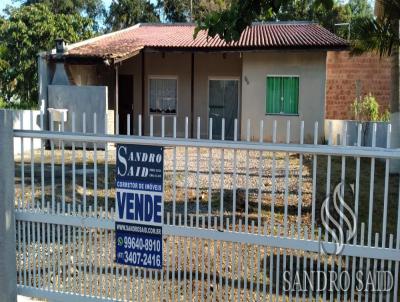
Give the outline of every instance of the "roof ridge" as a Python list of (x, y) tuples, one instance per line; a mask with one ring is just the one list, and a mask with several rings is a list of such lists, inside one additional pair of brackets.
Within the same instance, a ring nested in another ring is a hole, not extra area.
[(306, 21), (308, 20), (300, 21), (293, 20), (291, 21), (260, 21), (252, 22), (251, 26), (252, 25), (316, 25), (319, 24), (313, 21)]
[(177, 22), (163, 23), (161, 22), (157, 23), (151, 22), (147, 23), (147, 22), (145, 23), (140, 23), (140, 27), (155, 26), (185, 26), (189, 27), (192, 26), (196, 26), (196, 24), (195, 23), (187, 22)]
[[(291, 20), (289, 21), (259, 21), (253, 22), (252, 21), (251, 26), (256, 25), (318, 25), (318, 23), (314, 21), (300, 20), (302, 21)], [(176, 26), (189, 27), (196, 26), (196, 24), (192, 22), (171, 22), (167, 23), (157, 22), (145, 22), (141, 23), (138, 23), (139, 27), (148, 27), (152, 26), (159, 27), (157, 26), (163, 27), (161, 26), (169, 27)]]

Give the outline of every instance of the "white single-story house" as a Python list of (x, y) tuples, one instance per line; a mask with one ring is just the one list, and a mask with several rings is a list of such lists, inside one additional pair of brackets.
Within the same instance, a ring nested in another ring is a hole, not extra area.
[(61, 108), (88, 114), (99, 111), (99, 117), (106, 112), (118, 113), (119, 118), (118, 133), (127, 133), (126, 115), (130, 113), (133, 124), (130, 133), (136, 134), (138, 130), (138, 115), (142, 116), (142, 132), (149, 135), (150, 127), (150, 116), (153, 115), (155, 134), (159, 133), (161, 116), (165, 117), (165, 135), (172, 135), (173, 115), (177, 118), (178, 137), (184, 133), (185, 117), (189, 117), (189, 136), (196, 137), (197, 117), (201, 118), (201, 136), (208, 136), (208, 119), (213, 118), (214, 137), (221, 137), (221, 119), (225, 117), (225, 134), (228, 139), (233, 137), (234, 119), (238, 119), (239, 137), (245, 139), (247, 120), (251, 119), (251, 139), (259, 139), (259, 121), (264, 120), (264, 140), (271, 140), (273, 119), (278, 121), (278, 140), (284, 141), (287, 118), (291, 121), (293, 141), (299, 140), (301, 120), (305, 121), (305, 140), (311, 140), (314, 132), (314, 122), (319, 121), (320, 136), (323, 136), (325, 108), (326, 51), (347, 49), (348, 43), (317, 24), (301, 22), (275, 22), (271, 23), (255, 23), (243, 32), (239, 41), (228, 44), (218, 37), (210, 38), (203, 30), (193, 39), (195, 24), (138, 24), (129, 28), (63, 47), (61, 42), (57, 52), (42, 53), (39, 60), (40, 82), (40, 98), (46, 102), (48, 107)]

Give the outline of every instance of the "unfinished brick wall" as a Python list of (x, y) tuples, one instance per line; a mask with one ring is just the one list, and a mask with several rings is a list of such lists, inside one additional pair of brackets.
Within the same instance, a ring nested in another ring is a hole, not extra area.
[(381, 110), (389, 109), (390, 101), (390, 58), (385, 57), (381, 59), (377, 54), (365, 54), (361, 56), (350, 56), (348, 51), (337, 51), (339, 52), (329, 51), (327, 55), (326, 103), (326, 119), (353, 119), (350, 107), (356, 97), (356, 81), (360, 80), (360, 92), (364, 95), (370, 92), (375, 96), (379, 104)]

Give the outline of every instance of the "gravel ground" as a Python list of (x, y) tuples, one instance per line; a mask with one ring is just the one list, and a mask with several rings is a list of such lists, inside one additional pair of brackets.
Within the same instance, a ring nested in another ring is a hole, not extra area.
[[(265, 223), (269, 226), (273, 221), (275, 234), (278, 226), (287, 224), (288, 233), (292, 226), (304, 234), (304, 228), (311, 229), (313, 209), (315, 213), (315, 231), (320, 225), (320, 208), (326, 197), (327, 185), (327, 156), (317, 156), (315, 177), (313, 177), (313, 157), (308, 155), (246, 151), (238, 151), (215, 149), (177, 148), (174, 156), (174, 149), (168, 147), (165, 151), (164, 186), (164, 218), (169, 214), (173, 217), (175, 206), (175, 223), (181, 214), (182, 222), (192, 214), (206, 215), (211, 218), (222, 217), (225, 223), (228, 217), (231, 226), (234, 218), (237, 225), (239, 219), (248, 220), (249, 226), (254, 220), (257, 228)], [(34, 206), (41, 208), (44, 199), (44, 204), (61, 203), (64, 197), (66, 205), (70, 204), (72, 211), (79, 209), (88, 213), (91, 208), (94, 215), (110, 216), (110, 210), (114, 207), (115, 185), (115, 149), (109, 149), (107, 164), (105, 166), (105, 151), (98, 152), (77, 150), (75, 156), (75, 181), (73, 182), (72, 152), (66, 149), (64, 153), (64, 167), (61, 159), (62, 153), (59, 149), (54, 151), (54, 187), (52, 187), (51, 151), (45, 150), (43, 168), (44, 180), (43, 191), (41, 184), (40, 150), (34, 153), (34, 177), (32, 179), (30, 154), (25, 154), (24, 175), (25, 190), (21, 190), (21, 164), (16, 161), (16, 201), (20, 207), (27, 208)], [(382, 161), (375, 162), (373, 215), (380, 218), (374, 220), (372, 233), (381, 232), (382, 228), (385, 180), (385, 166)], [(369, 215), (370, 189), (370, 159), (365, 158), (361, 159), (360, 177), (358, 231), (362, 223), (368, 224)], [(330, 193), (341, 180), (342, 168), (342, 157), (331, 156)], [(390, 175), (388, 186), (388, 209), (397, 209), (399, 179), (397, 175)], [(355, 183), (355, 159), (349, 156), (346, 160), (345, 180), (346, 184)], [(397, 211), (387, 211), (387, 234), (395, 234), (397, 223)], [(354, 208), (354, 196), (349, 190), (345, 190), (345, 201)], [(83, 160), (86, 156), (86, 177), (83, 177)], [(62, 176), (62, 169), (66, 170), (64, 180)], [(107, 167), (109, 177), (104, 176)], [(316, 187), (313, 191), (313, 179)], [(33, 191), (35, 197), (32, 201)]]
[[(271, 219), (270, 210), (272, 198), (275, 198), (275, 219), (282, 222), (283, 213), (286, 203), (288, 207), (288, 223), (296, 221), (297, 212), (293, 215), (293, 209), (298, 203), (298, 192), (300, 187), (302, 198), (301, 206), (306, 209), (310, 208), (312, 185), (312, 179), (308, 160), (304, 157), (301, 171), (299, 167), (299, 155), (287, 154), (287, 175), (286, 171), (286, 154), (275, 154), (275, 158), (268, 152), (240, 151), (234, 152), (230, 150), (214, 150), (190, 148), (177, 148), (175, 156), (173, 149), (165, 149), (164, 199), (165, 213), (169, 212), (173, 215), (173, 200), (175, 200), (176, 215), (185, 215), (185, 204), (187, 208), (187, 215), (196, 214), (197, 202), (199, 209), (199, 214), (203, 215), (220, 216), (221, 204), (224, 216), (232, 220), (232, 215), (236, 214), (235, 220), (245, 215), (245, 204), (248, 199), (248, 219), (256, 219), (259, 215), (264, 222)], [(93, 158), (95, 153), (91, 151), (86, 151), (86, 202), (88, 211), (90, 205), (94, 207), (96, 199), (98, 207), (105, 207), (107, 198), (107, 205), (109, 209), (114, 206), (115, 158), (115, 151), (111, 150), (108, 153), (108, 190), (105, 190), (105, 166), (104, 151), (97, 151), (97, 178), (95, 183)], [(53, 194), (56, 202), (61, 202), (63, 196), (61, 155), (61, 151), (55, 151), (54, 180), (54, 194), (51, 188), (51, 152), (47, 149), (44, 153), (44, 193), (45, 203), (51, 202)], [(80, 149), (75, 156), (76, 163), (75, 176), (75, 196), (76, 204), (82, 208), (85, 189), (83, 175), (83, 153)], [(65, 186), (65, 202), (72, 205), (74, 193), (72, 179), (72, 153), (69, 149), (64, 154)], [(30, 153), (25, 156), (24, 175), (25, 189), (21, 203), (26, 207), (32, 207), (32, 186)], [(35, 150), (34, 171), (34, 181), (35, 205), (41, 207), (41, 177), (40, 152)], [(21, 182), (21, 166), (17, 162), (16, 171), (16, 193), (17, 199), (21, 200), (22, 195)], [(275, 196), (271, 195), (273, 183), (272, 172), (274, 165), (275, 171)], [(309, 223), (310, 213), (304, 212), (302, 222)], [(299, 187), (300, 172), (302, 176), (302, 183)], [(176, 159), (176, 164), (174, 168), (174, 155)], [(261, 206), (258, 214), (258, 207), (259, 202)]]

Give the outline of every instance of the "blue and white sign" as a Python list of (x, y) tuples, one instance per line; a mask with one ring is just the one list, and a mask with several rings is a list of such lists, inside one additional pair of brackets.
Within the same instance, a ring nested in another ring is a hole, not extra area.
[(115, 225), (116, 239), (116, 262), (122, 264), (157, 269), (162, 269), (162, 254), (163, 192), (163, 147), (123, 144), (117, 144), (116, 183), (116, 221)]

